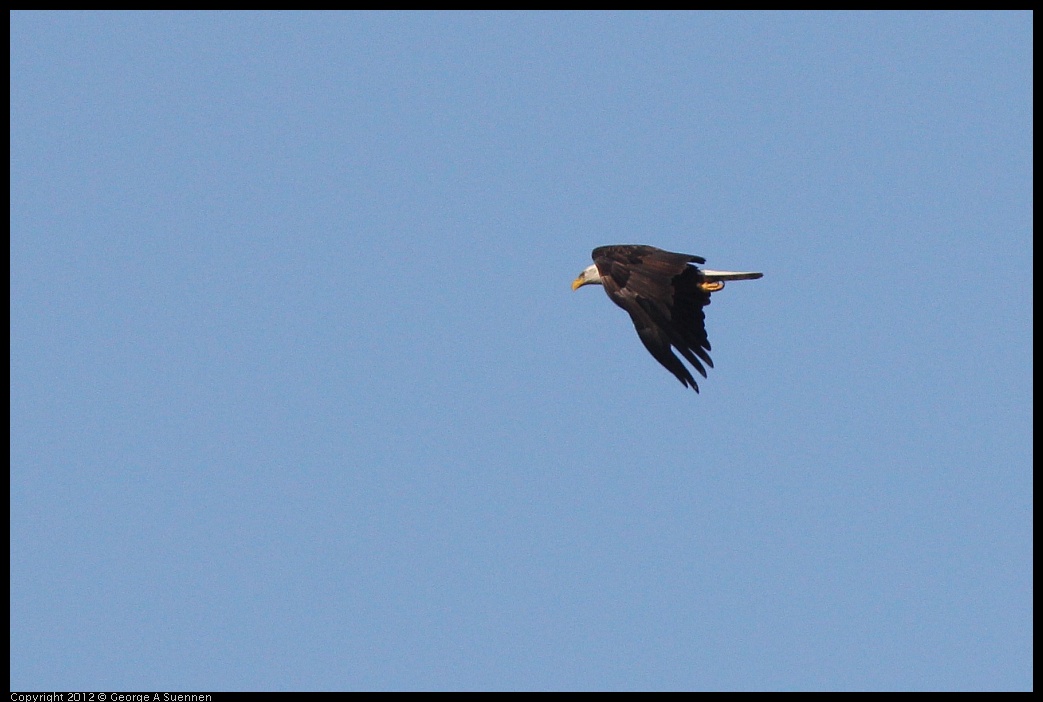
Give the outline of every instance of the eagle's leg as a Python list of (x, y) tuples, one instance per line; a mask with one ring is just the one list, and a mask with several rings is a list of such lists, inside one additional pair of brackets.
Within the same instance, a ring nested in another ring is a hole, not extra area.
[(725, 287), (725, 283), (722, 281), (717, 281), (713, 282), (703, 282), (699, 284), (700, 288), (707, 292), (711, 293), (719, 291)]

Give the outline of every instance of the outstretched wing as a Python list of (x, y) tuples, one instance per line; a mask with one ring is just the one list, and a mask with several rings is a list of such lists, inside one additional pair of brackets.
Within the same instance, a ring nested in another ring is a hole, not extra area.
[(698, 391), (698, 386), (691, 372), (671, 350), (676, 349), (702, 376), (707, 377), (704, 365), (712, 368), (713, 364), (708, 352), (711, 348), (706, 334), (703, 308), (710, 303), (710, 294), (700, 286), (704, 279), (702, 273), (689, 263), (705, 263), (701, 257), (669, 252), (648, 246), (626, 245), (599, 247), (591, 253), (602, 279), (602, 284), (610, 299), (629, 313), (642, 342), (651, 355), (684, 385)]

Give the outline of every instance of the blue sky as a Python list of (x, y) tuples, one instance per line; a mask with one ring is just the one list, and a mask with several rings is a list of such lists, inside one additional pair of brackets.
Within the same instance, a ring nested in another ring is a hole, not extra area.
[[(1024, 690), (1032, 688), (1032, 17), (1029, 13), (627, 14), (13, 13), (11, 17), (11, 686), (15, 690), (685, 689), (704, 690)], [(568, 288), (596, 245), (641, 242), (706, 257), (709, 268), (764, 271), (763, 280), (730, 284), (706, 311), (715, 367), (696, 396), (646, 354), (628, 318), (596, 288)]]

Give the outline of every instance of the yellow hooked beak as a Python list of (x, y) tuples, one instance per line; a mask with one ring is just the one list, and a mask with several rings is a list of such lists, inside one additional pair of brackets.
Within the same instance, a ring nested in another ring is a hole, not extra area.
[(582, 275), (575, 279), (572, 283), (572, 290), (575, 291), (580, 287), (584, 285), (589, 283), (588, 279), (587, 281)]

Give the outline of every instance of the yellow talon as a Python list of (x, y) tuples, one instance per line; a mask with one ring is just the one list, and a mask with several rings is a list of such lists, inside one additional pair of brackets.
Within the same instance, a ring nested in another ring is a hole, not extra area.
[(713, 282), (704, 282), (700, 283), (700, 287), (705, 291), (711, 293), (719, 291), (725, 287), (725, 283), (722, 281), (717, 281)]

